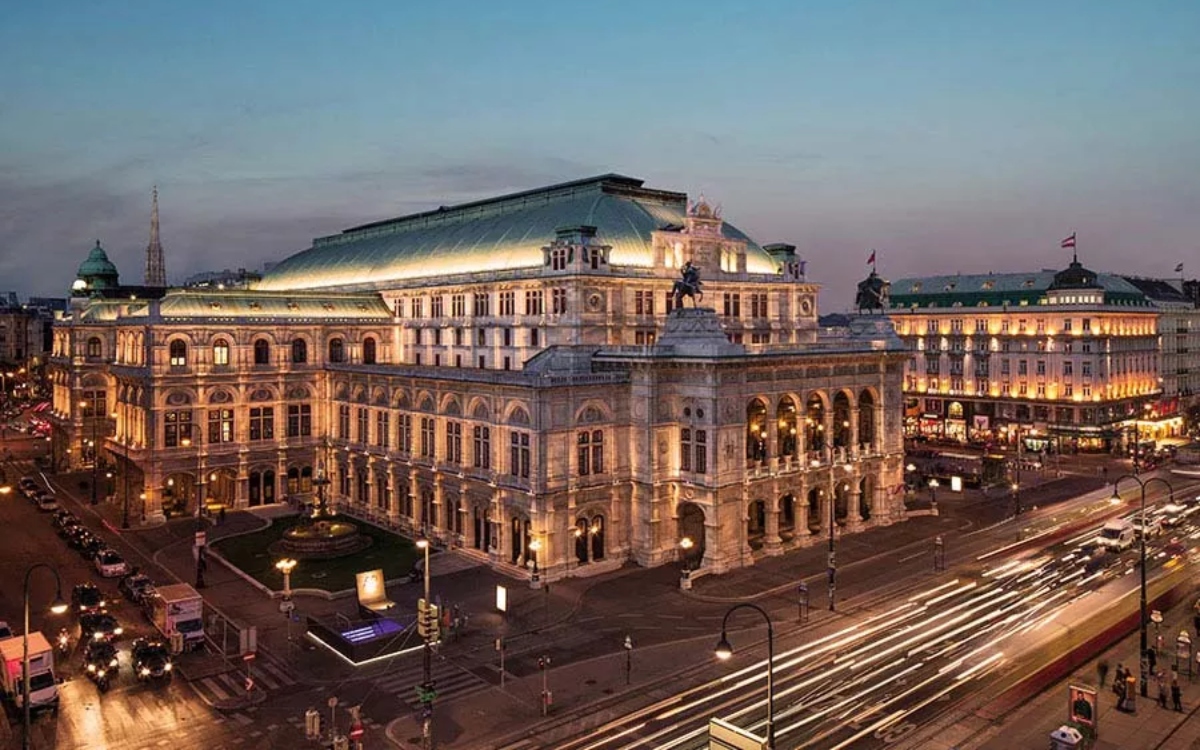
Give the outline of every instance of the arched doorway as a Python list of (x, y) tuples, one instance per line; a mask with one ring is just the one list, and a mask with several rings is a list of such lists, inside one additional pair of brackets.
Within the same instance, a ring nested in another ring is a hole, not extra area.
[(848, 482), (843, 482), (836, 483), (834, 494), (834, 515), (836, 522), (840, 525), (845, 525), (848, 519), (850, 486)]
[(805, 443), (808, 451), (822, 451), (826, 446), (824, 420), (825, 422), (825, 407), (823, 399), (817, 394), (813, 393), (808, 398), (805, 408)]
[(231, 508), (235, 506), (237, 494), (237, 476), (235, 471), (230, 469), (219, 469), (208, 472), (207, 481), (205, 488), (205, 499), (206, 505), (219, 505)]
[(705, 517), (703, 509), (693, 503), (685, 502), (680, 504), (678, 511), (678, 528), (679, 536), (676, 542), (677, 546), (685, 539), (690, 540), (691, 549), (680, 548), (681, 561), (684, 565), (694, 569), (699, 566), (704, 557), (706, 545), (706, 538)]
[(870, 520), (874, 481), (872, 477), (868, 476), (863, 478), (859, 484), (859, 509), (860, 517), (865, 521)]
[(834, 396), (833, 407), (833, 428), (834, 434), (833, 443), (834, 447), (846, 447), (850, 445), (852, 437), (850, 418), (851, 414), (850, 400), (845, 392), (839, 392)]
[(821, 499), (824, 491), (818, 488), (813, 488), (808, 492), (807, 501), (808, 508), (807, 517), (808, 530), (812, 534), (820, 534), (822, 527)]
[(747, 541), (752, 549), (759, 549), (763, 546), (766, 523), (766, 504), (764, 500), (752, 500), (747, 510)]
[(780, 457), (797, 458), (799, 449), (798, 418), (796, 404), (790, 396), (784, 396), (777, 404), (777, 442)]
[(876, 434), (876, 407), (874, 395), (870, 390), (864, 390), (859, 394), (858, 413), (858, 442), (869, 449), (875, 444)]
[(520, 565), (523, 560), (532, 560), (533, 550), (527, 549), (528, 543), (532, 538), (531, 533), (531, 522), (528, 518), (515, 517), (511, 520), (510, 547), (510, 562), (515, 565)]
[(194, 474), (185, 473), (174, 473), (167, 477), (161, 490), (162, 502), (162, 510), (167, 519), (174, 518), (195, 516), (197, 487)]
[(795, 528), (796, 518), (796, 503), (793, 494), (785, 494), (779, 501), (779, 531), (781, 538), (785, 540), (794, 538), (796, 530)]
[(588, 551), (590, 529), (590, 525), (586, 518), (578, 518), (573, 529), (574, 541), (574, 556), (578, 564), (585, 564), (589, 562)]
[(603, 560), (605, 556), (605, 537), (606, 527), (604, 515), (596, 515), (592, 517), (589, 527), (589, 534), (591, 542), (591, 558), (593, 562)]
[(760, 399), (753, 399), (747, 407), (746, 418), (746, 453), (748, 463), (764, 463), (768, 457), (767, 438), (767, 411), (766, 406)]
[(472, 519), (474, 530), (474, 536), (473, 545), (476, 550), (489, 551), (493, 548), (492, 526), (488, 521), (488, 509), (486, 504), (474, 504), (472, 508)]

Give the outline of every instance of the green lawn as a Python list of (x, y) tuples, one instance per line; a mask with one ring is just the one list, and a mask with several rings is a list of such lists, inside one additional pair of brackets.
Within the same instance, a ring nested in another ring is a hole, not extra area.
[[(411, 541), (387, 532), (364, 522), (356, 522), (360, 531), (374, 539), (372, 546), (356, 554), (331, 560), (301, 560), (291, 574), (291, 587), (296, 588), (316, 588), (332, 592), (355, 588), (355, 573), (382, 567), (386, 580), (401, 578), (409, 573), (415, 560), (422, 554)], [(274, 566), (278, 558), (267, 551), (270, 545), (281, 538), (284, 532), (300, 522), (300, 518), (279, 518), (270, 526), (258, 532), (217, 541), (212, 544), (217, 552), (232, 564), (273, 590), (282, 590), (282, 575)]]

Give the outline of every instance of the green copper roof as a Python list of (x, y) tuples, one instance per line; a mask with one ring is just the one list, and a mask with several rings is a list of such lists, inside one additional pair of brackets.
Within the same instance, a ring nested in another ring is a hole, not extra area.
[(118, 278), (118, 271), (114, 264), (109, 260), (98, 239), (87, 258), (78, 268), (77, 277), (89, 282), (92, 287), (109, 286), (116, 286)]
[[(1043, 270), (1037, 272), (914, 277), (898, 279), (891, 284), (889, 301), (892, 308), (935, 307), (1022, 306), (1033, 306), (1043, 304), (1061, 271)], [(1104, 289), (1104, 304), (1143, 306), (1148, 304), (1144, 295), (1138, 288), (1122, 277), (1098, 272), (1094, 277), (1096, 288)], [(1057, 291), (1067, 291), (1060, 286)]]
[(162, 298), (159, 310), (162, 318), (289, 318), (319, 318), (323, 320), (376, 318), (389, 320), (392, 312), (377, 294), (306, 294), (266, 293), (255, 291), (202, 291), (181, 290), (170, 292)]
[[(684, 224), (688, 202), (686, 194), (643, 188), (641, 180), (617, 175), (606, 175), (364, 225), (336, 235), (315, 240), (312, 248), (291, 256), (266, 273), (256, 288), (264, 290), (292, 290), (338, 287), (364, 290), (382, 288), (389, 282), (436, 276), (540, 267), (543, 263), (542, 248), (554, 241), (557, 229), (584, 225), (596, 227), (596, 243), (612, 246), (610, 261), (613, 265), (649, 267), (653, 264), (651, 232), (672, 225)], [(776, 274), (779, 266), (763, 249), (730, 224), (723, 224), (723, 235), (747, 242), (747, 270), (751, 273)]]

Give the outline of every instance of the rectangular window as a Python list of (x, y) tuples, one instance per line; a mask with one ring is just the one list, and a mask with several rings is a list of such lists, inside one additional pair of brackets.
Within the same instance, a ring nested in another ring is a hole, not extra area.
[(356, 411), (356, 442), (364, 445), (368, 444), (369, 438), (368, 432), (369, 428), (369, 416), (367, 407), (358, 407)]
[(962, 333), (963, 329), (963, 319), (951, 319), (951, 333)]
[(1018, 375), (1023, 376), (1028, 375), (1028, 361), (1023, 359), (1018, 361)]
[(693, 449), (692, 436), (692, 432), (690, 428), (682, 428), (680, 434), (680, 471), (690, 472), (692, 469), (692, 453)]
[(1072, 332), (1072, 319), (1065, 319), (1063, 328), (1064, 332)]
[(183, 440), (192, 441), (192, 413), (189, 409), (181, 411), (173, 411), (165, 413), (165, 423), (164, 446), (169, 448), (181, 446)]
[(1036, 374), (1043, 377), (1046, 373), (1046, 362), (1043, 360), (1037, 360), (1036, 365)]
[(343, 440), (350, 440), (350, 407), (347, 405), (339, 405), (338, 410), (338, 437)]
[(540, 336), (539, 329), (533, 327), (530, 331), (529, 341), (530, 339), (530, 346), (535, 347), (540, 346)]
[(515, 477), (526, 478), (530, 477), (530, 466), (531, 462), (530, 449), (530, 434), (525, 432), (513, 432), (510, 437), (510, 474)]
[(567, 257), (568, 249), (564, 247), (556, 247), (551, 250), (551, 264), (552, 270), (565, 270), (567, 266)]
[(452, 294), (451, 301), (451, 315), (455, 317), (462, 317), (466, 315), (465, 311), (466, 307), (465, 302), (465, 294), (461, 293)]
[(1082, 321), (1082, 330), (1085, 332), (1091, 332), (1091, 320), (1085, 317)]
[(274, 440), (274, 420), (272, 407), (252, 407), (250, 411), (249, 438), (251, 441), (262, 440)]
[(556, 289), (551, 290), (552, 304), (552, 314), (563, 314), (567, 312), (567, 289)]
[(380, 410), (376, 412), (376, 423), (375, 444), (379, 447), (388, 448), (390, 443), (390, 415), (388, 411), (384, 410)]
[(543, 312), (543, 294), (541, 290), (527, 290), (525, 293), (525, 302), (524, 315), (541, 315)]
[(978, 334), (986, 334), (988, 330), (987, 327), (986, 320), (982, 319), (975, 319), (975, 332)]
[(640, 331), (635, 331), (635, 344), (642, 346), (654, 346), (656, 339), (656, 331)]
[(491, 449), (490, 438), (490, 428), (487, 426), (478, 425), (473, 428), (473, 465), (475, 468), (486, 469), (490, 469), (490, 453)]
[(768, 298), (765, 293), (755, 293), (750, 295), (751, 307), (751, 318), (764, 318), (768, 317), (767, 302)]
[(424, 307), (422, 298), (414, 298), (412, 301), (412, 318), (419, 319), (424, 317)]
[(490, 295), (486, 292), (475, 292), (473, 295), (473, 309), (475, 317), (483, 317), (490, 316)]
[(404, 318), (405, 302), (404, 298), (396, 298), (393, 303), (394, 312), (394, 316), (398, 318)]
[(408, 414), (399, 414), (397, 419), (398, 425), (398, 450), (405, 454), (410, 454), (412, 450), (412, 416)]
[(1073, 396), (1073, 384), (1068, 383), (1064, 385), (1064, 396), (1069, 398)]
[(707, 472), (707, 435), (705, 430), (695, 430), (695, 472), (699, 474), (703, 474)]
[(603, 442), (603, 431), (598, 429), (593, 431), (582, 431), (578, 433), (577, 440), (578, 448), (577, 452), (578, 472), (580, 476), (604, 473)]
[(636, 291), (634, 294), (634, 311), (635, 315), (653, 315), (655, 311), (654, 308), (654, 293), (650, 291)]
[(287, 433), (288, 437), (304, 437), (311, 436), (312, 432), (312, 413), (311, 405), (306, 404), (288, 405), (288, 420)]
[(723, 297), (723, 305), (724, 315), (728, 317), (740, 318), (740, 294), (736, 293), (725, 293)]
[(420, 456), (426, 458), (433, 458), (434, 454), (435, 430), (435, 425), (433, 417), (422, 417), (420, 423)]
[(233, 442), (234, 436), (234, 418), (232, 409), (213, 409), (208, 411), (208, 422), (209, 426), (208, 437), (208, 442), (212, 444), (229, 443)]
[(515, 291), (503, 291), (499, 293), (499, 314), (502, 316), (511, 316), (515, 315)]
[(1092, 373), (1091, 361), (1085, 361), (1081, 363), (1081, 374), (1085, 377), (1091, 377)]
[(444, 314), (444, 298), (441, 294), (432, 296), (431, 301), (431, 317), (436, 318), (441, 318)]
[(462, 464), (462, 426), (460, 422), (454, 421), (448, 421), (446, 427), (446, 453), (445, 460), (450, 463), (455, 464)]

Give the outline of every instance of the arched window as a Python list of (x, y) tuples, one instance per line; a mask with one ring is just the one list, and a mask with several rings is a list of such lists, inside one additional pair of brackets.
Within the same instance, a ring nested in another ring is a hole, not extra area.
[(343, 363), (345, 358), (344, 343), (341, 338), (334, 338), (329, 341), (328, 350), (328, 360), (332, 363)]
[(307, 345), (304, 340), (299, 338), (292, 341), (292, 363), (297, 364), (302, 364), (307, 363)]
[(363, 344), (362, 355), (364, 364), (375, 364), (377, 356), (376, 351), (376, 340), (372, 337), (368, 337), (364, 339)]
[(98, 337), (92, 337), (88, 339), (86, 346), (86, 357), (90, 359), (99, 359), (102, 355), (102, 340)]
[(169, 348), (169, 364), (173, 367), (181, 367), (186, 365), (187, 361), (187, 345), (185, 341), (178, 339), (171, 342)]
[(270, 347), (269, 342), (265, 339), (260, 338), (255, 341), (253, 347), (254, 364), (259, 365), (264, 365), (269, 364), (270, 354)]
[(213, 366), (228, 366), (230, 362), (230, 346), (228, 341), (224, 339), (216, 339), (213, 344)]

